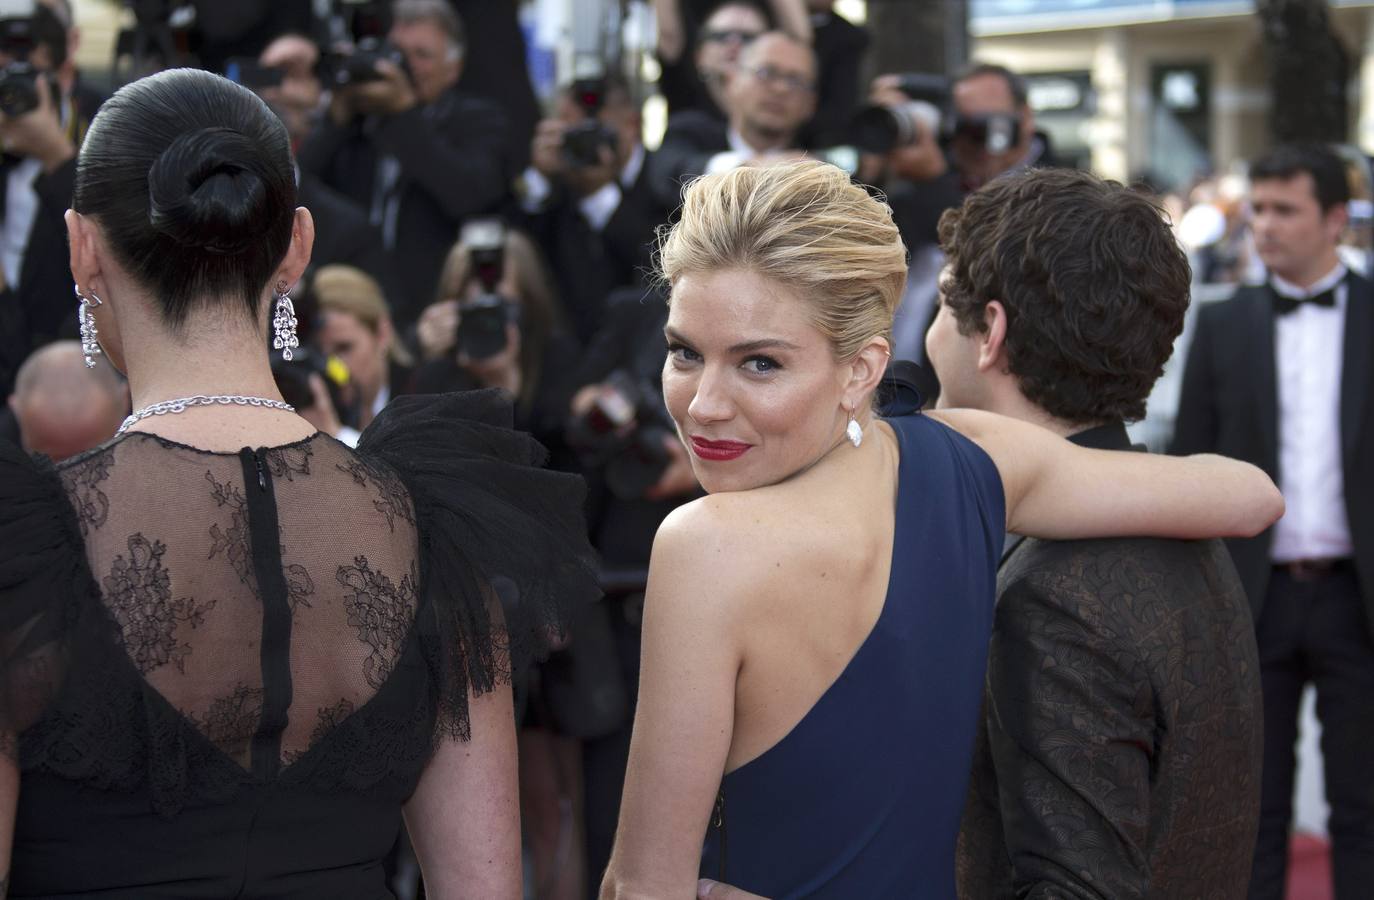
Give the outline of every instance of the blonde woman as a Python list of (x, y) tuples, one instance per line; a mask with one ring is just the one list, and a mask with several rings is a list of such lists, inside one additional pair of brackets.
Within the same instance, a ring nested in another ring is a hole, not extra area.
[(394, 394), (406, 392), (414, 360), (396, 338), (388, 305), (379, 284), (368, 274), (351, 266), (334, 264), (321, 267), (313, 275), (312, 290), (320, 315), (319, 340), (325, 352), (342, 360), (349, 370), (350, 383), (356, 388), (360, 428), (365, 428), (386, 405)]
[(663, 243), (661, 265), (671, 291), (663, 391), (707, 497), (676, 510), (656, 535), (645, 607), (641, 688), (617, 841), (602, 897), (691, 898), (700, 873), (768, 897), (952, 897), (956, 836), (965, 793), (993, 608), (994, 573), (1006, 530), (1049, 537), (1145, 534), (1186, 538), (1255, 534), (1282, 514), (1282, 500), (1272, 482), (1254, 467), (1214, 457), (1164, 459), (1081, 449), (1034, 426), (971, 410), (923, 414), (909, 402), (878, 419), (870, 406), (888, 362), (891, 321), (905, 276), (905, 254), (889, 211), (832, 166), (807, 162), (701, 178), (686, 191), (681, 218)]

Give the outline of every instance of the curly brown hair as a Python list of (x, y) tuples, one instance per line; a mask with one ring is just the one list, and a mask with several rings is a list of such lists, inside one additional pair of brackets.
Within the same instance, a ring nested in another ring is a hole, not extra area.
[(1077, 170), (1043, 169), (1007, 174), (968, 197), (961, 208), (948, 210), (939, 222), (940, 242), (948, 263), (941, 285), (944, 301), (965, 336), (985, 329), (985, 306), (994, 299), (1003, 305), (1007, 318), (1006, 351), (1009, 368), (1027, 398), (1062, 422), (1089, 423), (1144, 418), (1147, 398), (1180, 334), (1190, 297), (1191, 269), (1161, 209), (1141, 193)]

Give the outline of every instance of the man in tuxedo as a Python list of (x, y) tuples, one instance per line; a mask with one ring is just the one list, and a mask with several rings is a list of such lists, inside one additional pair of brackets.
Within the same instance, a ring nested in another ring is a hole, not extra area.
[(726, 78), (725, 89), (728, 123), (701, 111), (690, 110), (671, 117), (661, 145), (649, 167), (650, 184), (659, 202), (673, 210), (679, 205), (682, 183), (696, 176), (728, 170), (743, 164), (760, 164), (801, 156), (798, 134), (816, 110), (816, 59), (809, 46), (778, 30), (759, 36), (744, 49), (737, 68)]
[[(1261, 745), (1260, 701), (1255, 644), (1243, 588), (1221, 542), (1133, 538), (1055, 541), (1011, 538), (1001, 566), (985, 703), (958, 856), (961, 897), (1243, 897), (1258, 816)], [(1086, 448), (1132, 451), (1124, 422), (1144, 417), (1146, 399), (1170, 356), (1189, 303), (1190, 268), (1160, 210), (1138, 193), (1082, 172), (1028, 169), (993, 181), (943, 217), (939, 234), (948, 262), (941, 282), (941, 307), (927, 338), (928, 355), (942, 384), (941, 405), (979, 408), (1037, 423)]]
[(1262, 536), (1228, 543), (1249, 597), (1256, 625), (1264, 694), (1265, 739), (1262, 812), (1249, 896), (1257, 899), (1283, 897), (1294, 784), (1294, 755), (1300, 699), (1306, 683), (1315, 684), (1328, 801), (1335, 895), (1340, 900), (1368, 896), (1374, 881), (1374, 780), (1368, 771), (1374, 732), (1374, 475), (1374, 286), (1342, 264), (1336, 249), (1347, 222), (1348, 185), (1340, 158), (1325, 146), (1283, 146), (1254, 161), (1250, 171), (1253, 238), (1270, 276), (1265, 284), (1240, 288), (1232, 299), (1202, 308), (1185, 367), (1173, 452), (1216, 452), (1258, 464), (1281, 486), (1288, 513)]
[(641, 116), (628, 83), (620, 76), (577, 81), (559, 92), (554, 115), (538, 124), (531, 150), (532, 165), (522, 176), (524, 223), (549, 262), (563, 305), (579, 341), (586, 344), (602, 326), (608, 298), (615, 289), (639, 284), (650, 267), (655, 230), (669, 215), (648, 187), (647, 164), (652, 155), (641, 143)]
[(463, 65), (465, 41), (462, 24), (446, 0), (396, 0), (389, 40), (405, 55), (405, 69), (384, 60), (375, 65), (377, 77), (335, 88), (326, 118), (300, 149), (299, 165), (366, 210), (373, 225), (381, 231), (384, 248), (393, 254), (399, 296), (388, 296), (398, 330), (407, 330), (426, 306), (433, 302), (442, 265), (466, 218), (495, 211), (508, 196), (511, 157), (505, 113), (492, 102), (457, 89)]

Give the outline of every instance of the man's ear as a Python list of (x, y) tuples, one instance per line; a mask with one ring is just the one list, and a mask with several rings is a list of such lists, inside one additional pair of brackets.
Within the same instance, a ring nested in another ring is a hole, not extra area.
[(984, 330), (981, 337), (979, 349), (978, 366), (980, 371), (987, 371), (995, 369), (1006, 370), (1005, 345), (1008, 321), (1005, 308), (1000, 301), (992, 300), (987, 303), (984, 309)]

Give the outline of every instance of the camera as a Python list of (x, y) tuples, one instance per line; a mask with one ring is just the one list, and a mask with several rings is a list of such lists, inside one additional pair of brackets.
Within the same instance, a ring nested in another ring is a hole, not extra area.
[(982, 147), (989, 153), (998, 154), (1006, 152), (1017, 145), (1021, 138), (1021, 122), (1018, 116), (1005, 113), (994, 113), (982, 115), (957, 117), (952, 128), (952, 137), (966, 140)]
[(274, 380), (284, 400), (298, 410), (308, 410), (314, 406), (315, 400), (310, 384), (310, 376), (317, 373), (323, 380), (340, 423), (346, 426), (356, 428), (360, 421), (358, 400), (351, 386), (351, 374), (345, 364), (337, 357), (325, 355), (315, 347), (304, 344), (293, 352), (292, 360), (285, 360), (278, 354), (272, 354), (271, 367)]
[(267, 88), (278, 87), (282, 84), (284, 73), (280, 68), (261, 65), (256, 59), (249, 57), (232, 57), (226, 62), (224, 76), (229, 80), (255, 91)]
[(10, 118), (23, 115), (37, 108), (39, 104), (39, 97), (37, 85), (38, 78), (45, 76), (29, 63), (20, 61), (11, 63), (0, 68), (0, 112)]
[(601, 123), (597, 117), (605, 102), (606, 84), (603, 78), (585, 78), (574, 81), (571, 90), (573, 99), (587, 116), (587, 120), (569, 128), (563, 135), (562, 153), (565, 163), (572, 168), (589, 168), (601, 165), (601, 148), (608, 148), (613, 154), (618, 147), (618, 137), (616, 133)]
[(637, 379), (624, 369), (614, 371), (605, 381), (592, 406), (585, 414), (571, 419), (567, 427), (567, 440), (589, 468), (602, 467), (607, 486), (620, 499), (638, 499), (661, 479), (671, 460), (664, 440), (673, 437), (659, 393), (647, 380)]
[(507, 325), (514, 321), (517, 307), (500, 294), (497, 288), (504, 274), (505, 237), (503, 224), (497, 219), (476, 219), (464, 224), (460, 240), (468, 249), (472, 268), (471, 276), (476, 278), (481, 286), (481, 292), (474, 300), (460, 300), (460, 318), (456, 338), (457, 348), (461, 354), (475, 360), (487, 359), (502, 352), (507, 347)]
[(870, 153), (885, 154), (899, 147), (915, 144), (923, 133), (934, 134), (938, 140), (942, 136), (942, 125), (946, 120), (951, 97), (949, 81), (945, 76), (922, 73), (904, 73), (897, 76), (896, 89), (906, 97), (905, 102), (889, 105), (872, 105), (861, 108), (850, 121), (850, 129), (855, 147)]
[(378, 36), (368, 35), (359, 39), (350, 48), (322, 53), (317, 71), (322, 83), (338, 88), (380, 80), (384, 77), (377, 69), (377, 63), (386, 60), (399, 68), (410, 78), (410, 70), (404, 54), (396, 47)]
[(0, 69), (0, 110), (6, 117), (16, 117), (32, 111), (39, 106), (38, 78), (48, 78), (50, 95), (56, 98), (56, 86), (51, 76), (34, 66), (29, 59), (38, 46), (50, 47), (54, 56), (53, 65), (61, 64), (65, 56), (66, 39), (64, 30), (53, 12), (31, 0), (0, 0), (0, 52), (11, 61)]

